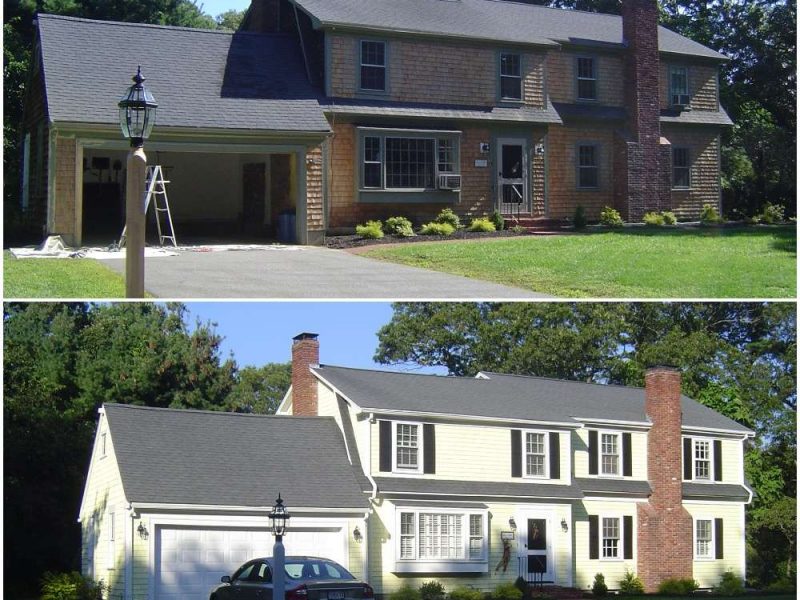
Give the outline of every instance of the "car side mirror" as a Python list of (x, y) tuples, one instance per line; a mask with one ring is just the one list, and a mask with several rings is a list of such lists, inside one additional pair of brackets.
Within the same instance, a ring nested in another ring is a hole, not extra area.
[(222, 576), (220, 581), (223, 583), (231, 583), (231, 578), (229, 575), (225, 575), (223, 576)]

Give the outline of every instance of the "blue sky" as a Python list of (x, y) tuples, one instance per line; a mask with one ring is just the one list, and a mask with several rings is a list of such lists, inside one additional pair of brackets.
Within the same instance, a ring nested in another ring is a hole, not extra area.
[(250, 0), (197, 0), (196, 4), (202, 7), (202, 11), (205, 13), (215, 17), (220, 14), (230, 9), (243, 10), (247, 8), (250, 4)]
[[(222, 344), (223, 357), (232, 352), (239, 366), (253, 365), (260, 366), (269, 362), (289, 362), (291, 338), (302, 332), (312, 332), (320, 335), (320, 363), (363, 368), (390, 368), (394, 370), (409, 370), (398, 367), (388, 367), (376, 364), (372, 359), (378, 344), (377, 331), (391, 320), (392, 313), (391, 304), (387, 302), (195, 302), (185, 303), (190, 312), (189, 321), (193, 326), (195, 319), (217, 322), (217, 332), (225, 338)], [(446, 374), (446, 369), (413, 369), (417, 372)]]

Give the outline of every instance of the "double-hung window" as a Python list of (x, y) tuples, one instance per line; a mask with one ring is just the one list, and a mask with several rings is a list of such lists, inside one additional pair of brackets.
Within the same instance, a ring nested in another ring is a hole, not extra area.
[(577, 96), (578, 100), (597, 100), (597, 81), (595, 60), (591, 57), (578, 57), (576, 62), (577, 72)]
[(416, 473), (421, 471), (421, 448), (422, 444), (421, 427), (419, 424), (402, 423), (395, 423), (395, 467), (397, 471), (402, 472), (404, 471)]
[(714, 552), (712, 519), (697, 519), (695, 522), (695, 557), (699, 559), (705, 559), (714, 558)]
[(669, 83), (670, 87), (670, 104), (674, 106), (688, 106), (690, 102), (689, 89), (688, 68), (680, 66), (672, 66), (670, 69)]
[(602, 517), (602, 558), (620, 558), (620, 519), (617, 517)]
[(401, 572), (437, 572), (436, 569), (446, 568), (452, 571), (474, 571), (476, 562), (482, 565), (487, 561), (486, 511), (462, 512), (450, 509), (422, 508), (398, 508), (397, 524), (399, 531), (397, 546), (397, 570)]
[(362, 40), (360, 43), (360, 79), (359, 86), (361, 90), (371, 92), (386, 92), (386, 43), (381, 41), (376, 41)]
[(415, 131), (405, 132), (364, 128), (361, 139), (360, 156), (361, 166), (360, 185), (362, 190), (430, 191), (438, 188), (439, 174), (458, 174), (460, 170), (459, 165), (459, 132)]
[(601, 452), (600, 471), (602, 475), (619, 475), (620, 439), (619, 434), (602, 433), (600, 448)]
[(522, 99), (521, 54), (507, 53), (500, 53), (500, 100), (521, 101)]
[(709, 440), (695, 439), (693, 443), (693, 450), (694, 464), (693, 471), (694, 479), (707, 480), (711, 480), (711, 444)]
[(593, 144), (579, 144), (577, 148), (577, 187), (580, 189), (595, 189), (599, 187), (599, 167), (598, 146)]
[(689, 149), (681, 147), (674, 147), (672, 152), (673, 162), (673, 175), (672, 188), (685, 189), (690, 188), (690, 168)]
[(524, 453), (525, 459), (525, 474), (529, 477), (547, 477), (547, 437), (545, 433), (541, 432), (526, 432)]

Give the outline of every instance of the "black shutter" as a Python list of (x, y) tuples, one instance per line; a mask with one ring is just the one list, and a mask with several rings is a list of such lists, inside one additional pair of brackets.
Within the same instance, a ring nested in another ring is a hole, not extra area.
[(723, 536), (723, 519), (719, 518), (714, 519), (715, 535), (715, 559), (724, 559), (723, 548), (724, 543)]
[(691, 438), (684, 438), (683, 443), (683, 476), (684, 480), (692, 480), (692, 442)]
[(722, 449), (720, 440), (716, 440), (713, 442), (714, 462), (714, 481), (722, 481)]
[(622, 433), (623, 467), (623, 476), (632, 476), (632, 461), (631, 438), (631, 433)]
[(589, 475), (598, 475), (598, 432), (590, 429), (589, 434)]
[(599, 519), (597, 515), (588, 515), (589, 525), (589, 559), (599, 559)]
[(381, 420), (379, 423), (379, 467), (381, 472), (392, 472), (392, 423), (389, 421)]
[(521, 430), (511, 430), (511, 477), (522, 477), (522, 458), (521, 454), (522, 450), (521, 443)]
[(550, 479), (560, 479), (560, 434), (557, 432), (549, 432), (550, 452)]
[(632, 516), (623, 516), (623, 545), (624, 559), (632, 559), (633, 547), (633, 521)]
[(435, 474), (435, 430), (433, 424), (423, 424), (424, 466), (424, 474)]

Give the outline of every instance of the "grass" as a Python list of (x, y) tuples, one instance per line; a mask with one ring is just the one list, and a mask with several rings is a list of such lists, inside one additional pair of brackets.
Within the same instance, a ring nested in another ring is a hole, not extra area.
[(696, 229), (629, 229), (576, 235), (503, 238), (478, 242), (462, 241), (407, 244), (395, 246), (377, 246), (364, 252), (363, 256), (491, 281), (561, 297), (652, 298), (783, 298), (796, 296), (796, 228), (792, 226)]
[(125, 298), (125, 289), (124, 278), (94, 259), (16, 259), (6, 250), (3, 262), (4, 298)]

